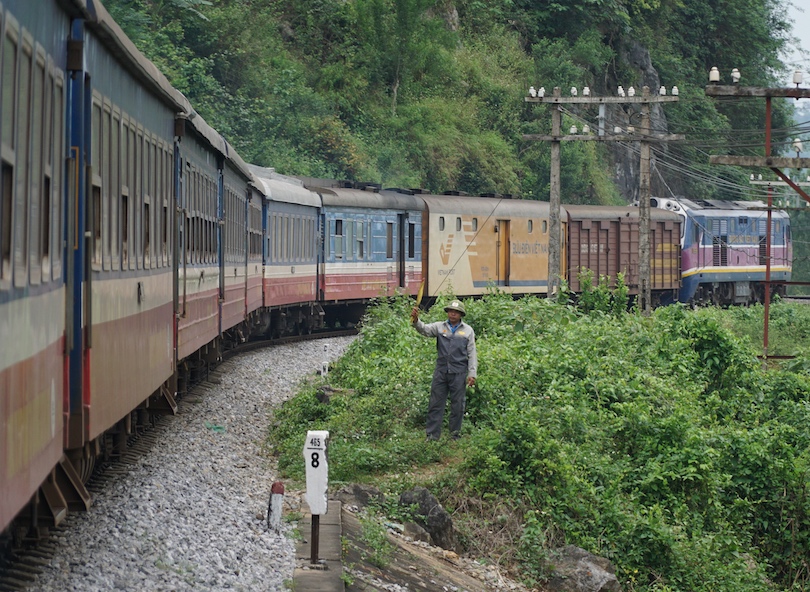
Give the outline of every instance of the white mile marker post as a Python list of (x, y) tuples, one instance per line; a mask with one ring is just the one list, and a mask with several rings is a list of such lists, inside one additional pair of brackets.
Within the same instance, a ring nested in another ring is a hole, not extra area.
[(285, 488), (281, 481), (277, 481), (272, 484), (270, 502), (268, 510), (268, 528), (272, 528), (275, 532), (280, 533), (283, 504), (283, 500)]
[(321, 514), (326, 514), (328, 509), (327, 499), (328, 475), (327, 446), (329, 431), (321, 431), (308, 431), (303, 451), (305, 461), (307, 490), (306, 495), (306, 500), (309, 506), (312, 518), (311, 543), (311, 564), (318, 564), (319, 531), (319, 518)]

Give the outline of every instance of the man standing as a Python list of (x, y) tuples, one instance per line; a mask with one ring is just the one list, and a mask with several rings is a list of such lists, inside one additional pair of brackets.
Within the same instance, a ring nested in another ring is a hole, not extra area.
[(449, 394), (451, 406), (449, 429), (454, 440), (459, 438), (465, 406), (465, 386), (474, 387), (477, 373), (477, 357), (474, 331), (471, 326), (463, 322), (462, 318), (466, 313), (461, 302), (453, 299), (444, 309), (448, 316), (447, 320), (428, 324), (423, 323), (419, 318), (419, 307), (414, 307), (411, 313), (412, 326), (423, 336), (437, 338), (437, 359), (432, 381), (426, 426), (427, 440), (439, 440), (441, 433), (441, 428), (447, 400)]

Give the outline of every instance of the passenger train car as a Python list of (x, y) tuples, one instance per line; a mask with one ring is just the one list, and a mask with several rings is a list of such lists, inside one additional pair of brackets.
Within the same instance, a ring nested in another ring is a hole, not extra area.
[[(54, 1), (0, 4), (0, 81), (0, 192), (0, 347), (0, 527), (4, 529), (42, 484), (45, 496), (54, 494), (53, 480), (65, 478), (64, 471), (75, 473), (69, 463), (62, 463), (68, 390), (65, 379), (67, 372), (65, 353), (71, 333), (66, 333), (66, 307), (71, 304), (65, 287), (64, 208), (66, 107), (68, 103), (68, 45), (73, 17), (80, 15), (79, 9), (61, 7)], [(64, 506), (56, 511), (62, 516), (66, 512)]]
[(388, 191), (380, 192), (377, 185), (362, 185), (358, 187), (309, 187), (320, 195), (322, 203), (321, 209), (323, 245), (319, 278), (319, 298), (326, 303), (339, 303), (349, 306), (364, 302), (371, 298), (392, 295), (398, 291), (416, 295), (422, 279), (422, 211), (425, 207), (423, 201), (411, 195)]
[(767, 256), (770, 256), (770, 280), (774, 283), (772, 293), (785, 296), (785, 282), (790, 281), (792, 265), (792, 246), (789, 218), (786, 212), (777, 210), (771, 212), (770, 233), (768, 229), (768, 213), (766, 204), (759, 202), (674, 199), (652, 198), (651, 207), (677, 213), (681, 218), (681, 287), (678, 300), (683, 303), (744, 304), (764, 301)]
[(321, 226), (320, 212), (321, 200), (318, 194), (305, 188), (301, 179), (280, 175), (270, 168), (248, 165), (265, 197), (262, 215), (264, 266), (262, 289), (263, 299), (260, 325), (257, 329), (260, 333), (275, 336), (292, 333), (307, 333), (324, 326), (325, 314), (320, 304), (318, 284), (319, 270), (319, 250)]
[[(69, 510), (86, 509), (92, 501), (84, 485), (97, 461), (122, 454), (129, 436), (157, 415), (177, 412), (176, 396), (220, 358), (225, 350), (253, 335), (283, 335), (358, 322), (368, 300), (400, 293), (415, 295), (423, 283), (428, 300), (449, 292), (460, 297), (478, 297), (494, 287), (515, 295), (548, 293), (549, 203), (500, 196), (432, 195), (419, 190), (383, 189), (374, 185), (282, 176), (271, 169), (247, 164), (128, 39), (97, 0), (0, 0), (0, 141), (0, 336), (0, 541), (34, 535), (61, 522)], [(731, 209), (674, 201), (652, 215), (653, 290), (663, 299), (680, 289), (680, 298), (739, 302), (761, 296), (764, 212), (737, 204)], [(561, 274), (575, 289), (583, 267), (613, 280), (622, 271), (632, 292), (638, 290), (638, 213), (635, 208), (562, 207)], [(788, 216), (774, 213), (771, 244), (773, 279), (789, 278), (791, 254)]]

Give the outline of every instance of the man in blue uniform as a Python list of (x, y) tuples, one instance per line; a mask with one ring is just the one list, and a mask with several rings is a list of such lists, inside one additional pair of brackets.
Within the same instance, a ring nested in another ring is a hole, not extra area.
[(474, 331), (471, 326), (463, 322), (462, 318), (466, 313), (461, 302), (453, 299), (444, 309), (448, 316), (447, 320), (428, 324), (423, 323), (419, 318), (419, 307), (414, 307), (411, 314), (412, 325), (421, 335), (437, 338), (437, 359), (432, 381), (426, 426), (427, 440), (436, 440), (440, 438), (443, 418), (447, 400), (449, 395), (451, 406), (449, 422), (450, 433), (455, 440), (459, 438), (465, 406), (465, 392), (467, 386), (471, 387), (475, 384), (477, 372), (477, 357)]

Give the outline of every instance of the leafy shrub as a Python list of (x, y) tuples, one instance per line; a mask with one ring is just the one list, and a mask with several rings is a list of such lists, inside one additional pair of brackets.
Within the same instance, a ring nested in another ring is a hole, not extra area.
[[(589, 313), (560, 301), (528, 297), (517, 300), (494, 289), (477, 301), (465, 301), (468, 321), (478, 334), (479, 379), (469, 394), (462, 441), (423, 445), (424, 418), (436, 346), (409, 327), (410, 299), (403, 297), (382, 300), (367, 313), (360, 336), (328, 376), (332, 385), (344, 390), (326, 406), (315, 403), (310, 387), (279, 411), (272, 440), (278, 447), (282, 469), (300, 475), (300, 433), (314, 425), (331, 430), (330, 462), (337, 480), (375, 480), (396, 487), (431, 484), (449, 508), (467, 508), (453, 517), (462, 524), (474, 501), (522, 509), (523, 534), (508, 558), (528, 582), (541, 582), (545, 576), (544, 558), (549, 548), (570, 542), (611, 559), (626, 590), (717, 591), (807, 589), (810, 548), (810, 429), (810, 376), (799, 363), (789, 369), (764, 371), (750, 342), (731, 331), (737, 311), (725, 316), (714, 310), (690, 311), (679, 305), (656, 310), (649, 318), (617, 310), (604, 298)], [(424, 321), (443, 319), (443, 297), (424, 315)], [(500, 520), (470, 513), (469, 521)], [(287, 451), (286, 437), (296, 440)], [(486, 531), (498, 532), (495, 522)]]

